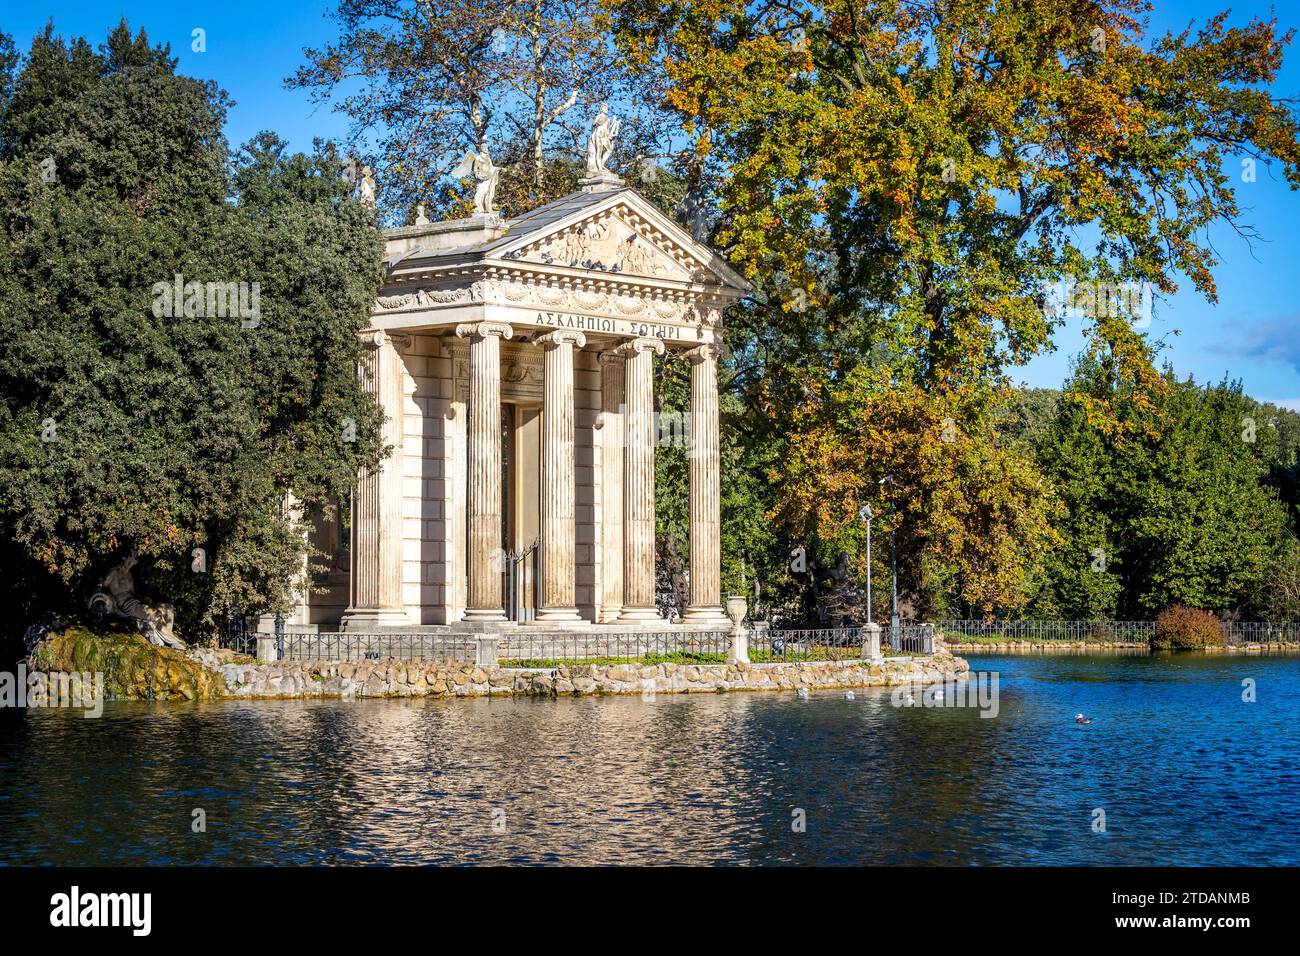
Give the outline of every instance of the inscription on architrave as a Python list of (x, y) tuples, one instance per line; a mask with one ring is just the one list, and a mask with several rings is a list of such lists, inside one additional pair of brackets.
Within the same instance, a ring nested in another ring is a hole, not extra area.
[(664, 339), (681, 339), (682, 326), (609, 318), (596, 316), (546, 312), (539, 312), (536, 317), (536, 323), (543, 326), (565, 328), (635, 337), (650, 337)]

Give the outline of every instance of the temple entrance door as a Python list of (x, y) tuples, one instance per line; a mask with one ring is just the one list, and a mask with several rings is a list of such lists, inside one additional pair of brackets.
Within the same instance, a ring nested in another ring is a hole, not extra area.
[(532, 620), (536, 613), (538, 539), (540, 527), (540, 485), (541, 407), (535, 404), (502, 402), (502, 480), (504, 519), (502, 523), (503, 589), (506, 617), (514, 622)]

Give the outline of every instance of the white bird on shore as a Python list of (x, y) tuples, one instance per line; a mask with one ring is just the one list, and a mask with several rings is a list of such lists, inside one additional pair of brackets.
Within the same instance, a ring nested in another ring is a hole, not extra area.
[(809, 691), (805, 688), (799, 688), (797, 692), (797, 696), (801, 699), (807, 699), (809, 696)]
[(1081, 713), (1077, 713), (1075, 716), (1075, 720), (1076, 724), (1085, 725), (1092, 723), (1092, 718), (1088, 717)]

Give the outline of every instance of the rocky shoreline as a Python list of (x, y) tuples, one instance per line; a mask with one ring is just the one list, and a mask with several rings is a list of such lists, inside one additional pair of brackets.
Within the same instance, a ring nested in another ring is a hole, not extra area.
[(284, 661), (268, 664), (236, 658), (228, 651), (203, 650), (191, 652), (206, 666), (221, 675), (230, 697), (241, 699), (378, 698), (524, 696), (545, 697), (603, 695), (852, 688), (964, 679), (969, 669), (966, 661), (943, 650), (929, 658), (866, 661), (745, 664), (574, 664), (541, 669), (485, 668), (470, 662), (427, 661), (307, 662)]
[(155, 646), (135, 633), (94, 634), (78, 626), (45, 635), (32, 649), (26, 662), (34, 671), (103, 672), (105, 698), (118, 700), (207, 701), (226, 699), (329, 699), (518, 696), (543, 697), (852, 688), (961, 680), (968, 676), (968, 663), (938, 643), (935, 655), (864, 660), (767, 663), (672, 663), (566, 664), (537, 668), (514, 668), (448, 660), (294, 661), (264, 662), (223, 649), (197, 647), (184, 652)]

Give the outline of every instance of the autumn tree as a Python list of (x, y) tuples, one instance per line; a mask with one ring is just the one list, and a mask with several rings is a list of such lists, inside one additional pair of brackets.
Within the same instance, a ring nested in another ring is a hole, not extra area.
[[(990, 425), (1006, 397), (1009, 372), (1045, 349), (1069, 310), (1081, 315), (1089, 336), (1088, 356), (1108, 363), (1137, 409), (1151, 411), (1164, 387), (1146, 331), (1154, 300), (1188, 282), (1213, 302), (1216, 257), (1205, 233), (1216, 222), (1250, 233), (1240, 214), (1235, 176), (1243, 162), (1276, 162), (1292, 185), (1300, 183), (1296, 117), (1290, 105), (1270, 92), (1290, 38), (1269, 21), (1230, 27), (1226, 13), (1178, 34), (1151, 36), (1143, 0), (1017, 2), (796, 2), (754, 5), (735, 0), (606, 0), (630, 59), (662, 82), (667, 100), (719, 181), (719, 220), (714, 238), (755, 282), (766, 302), (731, 318), (737, 347), (762, 358), (749, 398), (752, 409), (785, 430), (802, 461), (773, 473), (783, 485), (781, 515), (809, 534), (858, 510), (884, 462), (902, 468), (896, 449), (907, 446), (936, 472), (915, 487), (984, 479), (993, 484), (963, 492), (998, 504), (1004, 528), (1040, 526), (1035, 483), (1008, 479), (1023, 472)], [(836, 414), (905, 400), (951, 417), (960, 440), (945, 452), (923, 449), (915, 437), (932, 432), (934, 413), (892, 417), (899, 434), (836, 423)], [(967, 564), (963, 586), (979, 605), (1017, 599), (1029, 555), (1006, 541), (998, 560), (1018, 562), (1019, 574), (978, 562)], [(1083, 412), (1102, 430), (1144, 429), (1151, 415), (1125, 418), (1101, 392), (1084, 398)], [(909, 540), (940, 542), (938, 519), (922, 508), (910, 511)], [(980, 474), (958, 470), (973, 460), (1005, 461), (1005, 467)], [(926, 589), (925, 559), (915, 555), (911, 587)]]

